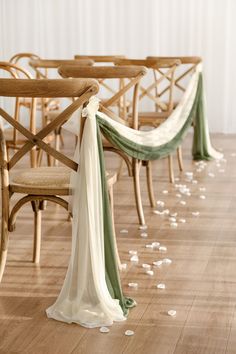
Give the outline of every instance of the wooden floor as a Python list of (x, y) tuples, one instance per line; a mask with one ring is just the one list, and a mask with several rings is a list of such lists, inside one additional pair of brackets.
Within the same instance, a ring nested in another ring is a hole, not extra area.
[[(178, 190), (168, 183), (167, 166), (166, 160), (154, 162), (156, 199), (164, 201), (171, 213), (178, 213), (177, 219), (185, 217), (186, 223), (178, 223), (178, 228), (171, 228), (168, 216), (155, 215), (148, 205), (145, 180), (142, 180), (143, 201), (148, 229), (148, 238), (141, 237), (141, 232), (138, 227), (133, 195), (131, 178), (124, 176), (115, 188), (115, 218), (118, 243), (122, 263), (127, 263), (127, 269), (121, 273), (124, 293), (136, 299), (137, 307), (131, 310), (127, 321), (123, 323), (115, 323), (108, 334), (101, 334), (98, 329), (87, 329), (74, 324), (70, 325), (47, 319), (44, 310), (53, 303), (61, 287), (66, 272), (70, 251), (70, 241), (71, 226), (64, 211), (60, 207), (49, 205), (43, 216), (43, 235), (41, 265), (37, 267), (31, 263), (32, 235), (32, 214), (30, 208), (26, 208), (19, 214), (16, 231), (10, 235), (11, 239), (7, 266), (0, 289), (0, 354), (26, 353), (33, 354), (71, 354), (134, 354), (183, 354), (187, 353), (206, 354), (236, 353), (236, 159), (235, 136), (213, 135), (214, 145), (223, 150), (226, 160), (218, 165), (215, 161), (209, 162), (203, 171), (198, 171), (198, 166), (191, 160), (190, 151), (191, 140), (187, 139), (184, 145), (184, 155), (185, 171), (193, 172), (197, 184), (188, 182), (184, 173), (180, 174), (175, 165), (177, 184), (186, 184), (192, 194), (181, 199), (176, 196)], [(165, 258), (171, 259), (172, 263), (153, 268), (154, 276), (145, 274), (142, 264), (159, 260)], [(166, 247), (168, 252), (164, 253), (144, 247), (156, 240)], [(129, 250), (138, 250), (139, 263), (131, 263)], [(134, 335), (130, 337), (123, 335), (127, 329), (135, 331)], [(172, 309), (177, 311), (176, 317), (168, 316), (167, 312)], [(157, 289), (157, 283), (165, 283), (166, 290)], [(138, 283), (138, 289), (127, 287), (130, 282)], [(115, 166), (114, 158), (108, 157), (108, 165)], [(193, 211), (199, 211), (199, 216), (192, 216)], [(180, 200), (186, 200), (186, 205), (180, 204)], [(205, 195), (207, 199), (201, 199), (199, 195)], [(129, 233), (120, 233), (125, 228)], [(168, 190), (168, 194), (163, 194), (162, 190)], [(205, 187), (206, 191), (198, 190)]]

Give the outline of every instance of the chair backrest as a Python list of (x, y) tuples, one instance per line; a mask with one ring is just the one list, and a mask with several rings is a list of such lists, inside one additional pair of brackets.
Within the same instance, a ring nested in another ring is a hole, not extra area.
[[(9, 62), (0, 62), (0, 77), (7, 73), (7, 77), (8, 76), (13, 79), (32, 79), (32, 78), (31, 74), (17, 64), (13, 64)], [(7, 143), (8, 149), (18, 149), (21, 142), (19, 139), (17, 128), (13, 127), (12, 131), (9, 132), (8, 140)], [(13, 116), (16, 121), (19, 121), (20, 115), (20, 101), (19, 97), (15, 97), (15, 101), (13, 105), (11, 101), (11, 105), (14, 106), (14, 111)], [(34, 118), (31, 114), (29, 117), (29, 123), (30, 131), (35, 134), (35, 122)]]
[[(177, 66), (181, 64), (180, 60), (173, 58), (175, 59), (116, 59), (116, 65), (139, 65), (144, 66), (152, 72), (154, 76), (154, 81), (153, 79), (144, 86), (144, 82), (140, 87), (139, 101), (147, 98), (153, 102), (155, 106), (156, 111), (167, 112), (171, 112), (173, 108), (173, 92), (175, 72)], [(169, 89), (165, 90), (167, 86)], [(164, 93), (166, 93), (164, 98)]]
[(82, 59), (90, 59), (94, 61), (96, 63), (116, 63), (114, 62), (118, 59), (125, 58), (125, 56), (121, 55), (75, 55), (74, 58), (77, 59), (81, 60)]
[[(158, 57), (150, 56), (146, 59), (151, 60), (180, 60), (181, 64), (181, 65), (178, 66), (176, 70), (176, 74), (174, 80), (174, 84), (175, 88), (183, 92), (186, 90), (190, 77), (194, 72), (195, 71), (198, 64), (202, 62), (202, 58), (197, 56), (179, 56), (173, 57), (175, 56), (169, 57)], [(167, 87), (166, 90), (168, 89)]]
[(75, 65), (88, 66), (92, 66), (94, 63), (94, 61), (90, 59), (80, 59), (82, 60), (68, 59), (42, 59), (38, 58), (40, 59), (33, 59), (29, 61), (29, 65), (35, 70), (37, 79), (38, 78), (48, 78), (48, 69), (55, 69), (57, 70), (59, 66), (66, 65)]
[[(100, 110), (109, 115), (110, 117), (123, 123), (123, 124), (127, 124), (127, 111), (123, 108), (123, 114), (118, 117), (117, 116), (114, 111), (115, 106), (121, 107), (125, 107), (126, 94), (131, 92), (132, 96), (132, 124), (131, 124), (134, 129), (138, 129), (138, 90), (140, 81), (142, 77), (146, 74), (147, 70), (145, 67), (137, 66), (122, 66), (118, 67), (114, 66), (82, 67), (76, 66), (72, 66), (64, 65), (66, 66), (59, 67), (58, 71), (62, 77), (79, 78), (91, 78), (104, 80), (108, 80), (117, 79), (119, 83), (121, 79), (122, 80), (126, 80), (122, 86), (118, 85), (119, 86), (116, 91), (111, 93), (110, 97), (102, 101), (100, 105)], [(121, 111), (119, 109), (119, 114)]]
[(78, 164), (64, 154), (58, 151), (51, 146), (44, 142), (44, 138), (46, 137), (59, 126), (66, 122), (73, 113), (87, 102), (91, 96), (97, 93), (99, 88), (97, 81), (88, 79), (84, 80), (74, 79), (50, 79), (40, 80), (34, 79), (30, 80), (20, 79), (0, 79), (0, 97), (14, 97), (18, 98), (23, 97), (32, 98), (31, 110), (33, 116), (35, 113), (35, 98), (49, 98), (53, 97), (60, 98), (74, 98), (74, 101), (70, 104), (51, 122), (36, 134), (33, 133), (16, 120), (2, 108), (0, 108), (0, 116), (23, 135), (27, 140), (23, 146), (7, 161), (7, 157), (3, 137), (4, 139), (4, 132), (0, 128), (1, 133), (0, 156), (1, 157), (0, 164), (3, 168), (9, 170), (25, 155), (35, 146), (43, 150), (54, 158), (73, 170), (77, 170)]

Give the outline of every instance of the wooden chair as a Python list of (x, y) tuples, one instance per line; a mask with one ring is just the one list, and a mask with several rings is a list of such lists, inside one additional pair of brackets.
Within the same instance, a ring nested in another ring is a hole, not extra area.
[[(116, 59), (116, 65), (137, 65), (146, 66), (153, 75), (155, 77), (145, 87), (144, 84), (140, 85), (140, 89), (139, 100), (141, 101), (147, 98), (153, 105), (153, 109), (148, 111), (139, 110), (139, 129), (145, 126), (148, 127), (157, 127), (169, 117), (174, 108), (173, 95), (174, 81), (176, 68), (181, 64), (180, 60), (174, 58), (170, 59), (163, 58), (159, 59)], [(154, 207), (156, 203), (153, 190), (151, 173), (152, 173), (151, 163), (149, 161), (149, 190), (151, 206)], [(169, 176), (170, 182), (173, 183), (174, 179), (173, 162), (172, 155), (168, 155)], [(162, 92), (167, 85), (169, 89), (165, 91), (165, 96)], [(179, 165), (181, 170), (182, 166), (183, 165)], [(178, 148), (178, 156), (180, 156)]]
[[(147, 72), (146, 67), (136, 66), (105, 66), (89, 67), (85, 68), (73, 66), (61, 66), (58, 70), (62, 77), (83, 78), (90, 78), (108, 80), (116, 79), (118, 81), (117, 86), (117, 90), (115, 94), (111, 94), (111, 96), (105, 100), (101, 101), (100, 107), (99, 109), (113, 119), (117, 120), (123, 124), (128, 125), (134, 129), (138, 129), (138, 98), (140, 81)], [(117, 148), (111, 145), (108, 141), (104, 140), (103, 142), (104, 150), (116, 153), (123, 158), (127, 166), (129, 175), (133, 177), (136, 206), (140, 225), (145, 225), (143, 209), (141, 198), (140, 183), (140, 171), (141, 161), (134, 158), (130, 159), (126, 154)], [(127, 118), (128, 118), (127, 112), (123, 111), (123, 115), (118, 117), (117, 114), (117, 105), (121, 99), (125, 101), (125, 97), (129, 92), (132, 97), (132, 112), (130, 113), (132, 117), (128, 122)], [(120, 79), (127, 80), (121, 89), (119, 83)]]
[(75, 54), (74, 59), (79, 60), (84, 59), (88, 59), (92, 60), (96, 63), (101, 63), (105, 64), (110, 63), (114, 64), (117, 59), (125, 58), (125, 56), (121, 55), (76, 55)]
[[(78, 164), (64, 154), (55, 150), (54, 148), (47, 144), (44, 140), (56, 127), (66, 122), (73, 112), (86, 103), (90, 97), (98, 92), (98, 83), (94, 80), (63, 79), (51, 80), (0, 79), (0, 96), (21, 98), (22, 96), (32, 99), (31, 105), (32, 115), (34, 115), (36, 106), (35, 101), (36, 98), (52, 98), (73, 97), (74, 101), (67, 107), (51, 122), (36, 134), (27, 129), (19, 122), (2, 108), (0, 108), (0, 113), (1, 117), (24, 136), (26, 140), (25, 144), (8, 160), (4, 136), (4, 130), (0, 128), (0, 157), (2, 196), (2, 215), (1, 232), (0, 255), (0, 281), (3, 274), (6, 262), (9, 236), (8, 232), (14, 229), (17, 214), (21, 207), (30, 201), (34, 212), (34, 236), (33, 261), (37, 264), (40, 259), (41, 225), (41, 212), (44, 208), (45, 201), (50, 201), (58, 204), (67, 209), (68, 205), (67, 201), (63, 199), (63, 196), (68, 196), (70, 192), (69, 189), (70, 171), (78, 169)], [(18, 169), (14, 168), (29, 151), (36, 146), (60, 161), (64, 167), (42, 167), (22, 169)], [(10, 209), (10, 204), (13, 194), (20, 194), (21, 198)]]

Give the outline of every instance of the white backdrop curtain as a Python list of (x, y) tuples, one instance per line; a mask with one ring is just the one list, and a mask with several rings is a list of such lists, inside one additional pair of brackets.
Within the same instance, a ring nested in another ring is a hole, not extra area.
[(0, 60), (7, 60), (13, 55), (18, 52), (28, 51), (33, 52), (45, 58), (72, 58), (74, 54), (124, 54), (130, 57), (144, 57), (148, 55), (197, 55), (203, 57), (205, 78), (208, 106), (208, 115), (210, 130), (214, 132), (236, 133), (236, 107), (233, 103), (236, 90), (236, 72), (234, 61), (236, 50), (236, 23), (235, 19), (236, 7), (235, 0), (137, 0), (42, 0), (0, 0)]

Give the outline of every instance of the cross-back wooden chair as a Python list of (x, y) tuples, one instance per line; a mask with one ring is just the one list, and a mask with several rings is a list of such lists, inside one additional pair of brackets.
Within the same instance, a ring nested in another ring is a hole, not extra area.
[[(153, 109), (148, 111), (140, 110), (138, 119), (139, 121), (139, 127), (141, 130), (143, 126), (156, 127), (158, 126), (168, 118), (172, 112), (174, 108), (173, 94), (175, 73), (177, 67), (181, 64), (180, 60), (174, 58), (169, 59), (163, 58), (159, 59), (154, 58), (154, 59), (116, 59), (116, 65), (137, 65), (146, 66), (153, 75), (153, 79), (145, 84), (141, 84), (139, 98), (140, 101), (147, 99), (153, 104)], [(173, 160), (171, 155), (168, 156), (169, 176), (170, 182), (174, 182)], [(182, 170), (181, 148), (178, 148), (177, 153), (180, 170)], [(155, 199), (152, 186), (150, 191), (151, 206), (155, 207)], [(162, 91), (169, 86), (169, 90), (165, 91), (165, 95), (164, 99)], [(151, 172), (151, 162), (149, 168)]]
[[(85, 68), (73, 66), (61, 66), (58, 70), (62, 77), (83, 78), (90, 78), (108, 80), (116, 79), (118, 81), (116, 94), (112, 94), (109, 98), (101, 101), (99, 109), (113, 119), (117, 120), (123, 124), (128, 125), (134, 129), (138, 129), (138, 98), (140, 81), (147, 71), (146, 67), (136, 66), (101, 66)], [(133, 158), (131, 159), (123, 152), (117, 148), (111, 145), (108, 141), (104, 140), (103, 145), (105, 150), (115, 152), (123, 158), (127, 166), (129, 175), (133, 177), (136, 206), (140, 224), (144, 225), (145, 221), (141, 197), (140, 184), (140, 173), (141, 161)], [(127, 118), (128, 116), (126, 111), (122, 116), (117, 116), (116, 106), (120, 100), (125, 98), (123, 97), (129, 93), (132, 95), (132, 113), (131, 111), (132, 118), (128, 122)], [(120, 79), (126, 80), (122, 88), (118, 85)], [(149, 175), (147, 175), (147, 180), (149, 179)]]
[[(2, 108), (0, 108), (0, 116), (23, 135), (27, 141), (9, 160), (7, 155), (3, 128), (0, 129), (0, 155), (2, 207), (1, 239), (0, 248), (0, 281), (3, 274), (6, 262), (9, 236), (8, 232), (14, 230), (16, 218), (18, 212), (22, 206), (29, 202), (32, 204), (34, 215), (34, 236), (33, 261), (38, 263), (40, 258), (41, 226), (41, 212), (44, 208), (44, 201), (50, 201), (56, 203), (67, 209), (69, 204), (62, 196), (68, 196), (70, 192), (69, 187), (70, 173), (72, 170), (77, 171), (78, 164), (69, 157), (50, 146), (43, 140), (59, 125), (61, 125), (68, 120), (72, 113), (82, 106), (88, 101), (90, 97), (98, 92), (98, 83), (94, 80), (87, 79), (83, 80), (73, 79), (42, 80), (8, 79), (0, 79), (0, 96), (21, 98), (20, 97), (32, 98), (31, 109), (35, 115), (35, 98), (49, 98), (53, 97), (58, 98), (66, 97), (74, 99), (55, 119), (35, 134), (30, 131)], [(14, 166), (19, 163), (26, 154), (32, 150), (36, 146), (60, 161), (63, 166), (57, 167), (42, 167), (18, 169)], [(13, 194), (21, 195), (21, 198), (11, 208), (12, 198)]]

